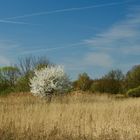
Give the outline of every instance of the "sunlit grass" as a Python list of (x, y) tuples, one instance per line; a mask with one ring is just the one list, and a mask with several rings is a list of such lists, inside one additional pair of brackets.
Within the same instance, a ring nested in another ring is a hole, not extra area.
[(45, 100), (37, 98), (27, 94), (26, 95), (22, 94), (16, 94), (5, 97), (0, 97), (0, 140), (29, 140), (31, 139), (36, 140), (42, 139), (40, 140), (121, 140), (130, 140), (134, 139), (139, 140), (140, 138), (140, 99), (133, 99), (129, 98), (123, 99), (117, 99), (113, 97), (106, 95), (93, 95), (87, 94), (83, 95), (79, 93), (70, 95), (63, 97), (59, 97), (53, 98), (51, 103), (48, 104)]

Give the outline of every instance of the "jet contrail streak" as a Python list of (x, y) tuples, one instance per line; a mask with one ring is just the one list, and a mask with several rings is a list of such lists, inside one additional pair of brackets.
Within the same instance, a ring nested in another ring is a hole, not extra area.
[(66, 49), (80, 47), (86, 47), (84, 46), (78, 46), (81, 45), (85, 45), (88, 43), (84, 42), (79, 42), (81, 43), (78, 43), (67, 45), (64, 47), (56, 47), (48, 48), (33, 50), (24, 52), (21, 54), (27, 54), (41, 52), (45, 52), (57, 50)]
[[(86, 45), (90, 44), (86, 42), (80, 42), (78, 43), (72, 44), (61, 47), (54, 47), (50, 48), (36, 49), (32, 50), (23, 52), (22, 54), (28, 54), (32, 53), (45, 52), (53, 51), (58, 50), (67, 49), (74, 48), (85, 47), (89, 47)], [(94, 48), (100, 48), (95, 46), (94, 46)], [(99, 47), (102, 48), (104, 49), (104, 47)]]
[(24, 22), (13, 21), (5, 20), (0, 20), (0, 24), (1, 23), (14, 24), (27, 25), (35, 25), (37, 24), (32, 24)]
[(94, 5), (83, 7), (75, 8), (61, 9), (51, 11), (47, 11), (35, 13), (25, 15), (17, 16), (6, 18), (3, 19), (5, 20), (14, 19), (18, 19), (30, 17), (44, 15), (48, 15), (58, 13), (68, 12), (73, 11), (77, 11), (89, 9), (96, 8), (105, 7), (119, 5), (130, 2), (128, 1), (124, 1), (126, 2), (117, 2), (104, 4)]

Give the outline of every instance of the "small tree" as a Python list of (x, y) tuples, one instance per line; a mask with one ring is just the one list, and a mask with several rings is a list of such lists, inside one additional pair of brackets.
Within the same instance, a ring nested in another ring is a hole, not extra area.
[(0, 92), (8, 93), (13, 91), (13, 89), (14, 89), (18, 79), (19, 75), (19, 69), (16, 67), (11, 66), (8, 66), (0, 68)]
[(83, 74), (79, 74), (78, 79), (78, 80), (73, 83), (74, 88), (80, 90), (85, 91), (90, 90), (90, 87), (92, 82), (90, 78), (87, 73), (81, 73)]
[(35, 76), (31, 79), (30, 78), (30, 83), (31, 91), (33, 94), (33, 95), (42, 97), (51, 96), (55, 93), (64, 93), (68, 91), (70, 89), (71, 85), (68, 77), (61, 66), (48, 66), (50, 67), (43, 68), (39, 70), (35, 70), (34, 73)]
[(4, 81), (2, 82), (6, 82), (10, 85), (8, 86), (14, 86), (15, 85), (17, 80), (19, 76), (19, 69), (16, 67), (11, 66), (8, 66), (0, 68), (0, 79)]

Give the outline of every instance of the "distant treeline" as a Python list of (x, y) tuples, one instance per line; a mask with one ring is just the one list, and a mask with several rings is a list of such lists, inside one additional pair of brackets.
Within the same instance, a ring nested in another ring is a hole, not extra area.
[(77, 80), (73, 82), (73, 88), (79, 90), (95, 92), (103, 93), (118, 94), (124, 94), (128, 96), (137, 97), (139, 97), (140, 95), (140, 65), (136, 65), (125, 74), (123, 74), (121, 70), (117, 69), (118, 70), (112, 70), (110, 71), (99, 79), (91, 79), (88, 75), (87, 73), (79, 74), (79, 76)]
[[(110, 71), (101, 78), (99, 79), (93, 79), (89, 77), (87, 73), (83, 73), (79, 75), (77, 80), (72, 82), (72, 90), (76, 90), (89, 91), (92, 93), (98, 92), (101, 93), (120, 94), (124, 94), (129, 96), (138, 97), (140, 96), (140, 65), (136, 65), (125, 74), (123, 74), (121, 70), (112, 70)], [(17, 64), (10, 66), (0, 67), (0, 94), (3, 95), (13, 92), (29, 92), (30, 90), (30, 80), (34, 75), (34, 70), (36, 69), (40, 69), (44, 67), (46, 67), (50, 65), (54, 65), (45, 57), (35, 57), (31, 56), (31, 57), (22, 58), (18, 60)]]

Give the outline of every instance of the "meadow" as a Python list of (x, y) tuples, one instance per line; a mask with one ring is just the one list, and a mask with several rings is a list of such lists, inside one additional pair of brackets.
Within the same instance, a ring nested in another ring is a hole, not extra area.
[(5, 97), (0, 97), (0, 140), (140, 140), (140, 98), (117, 98), (113, 96), (105, 94), (100, 95), (98, 94), (93, 95), (89, 94), (83, 94), (79, 92), (62, 97), (54, 97), (51, 103), (47, 103), (46, 100), (38, 98), (33, 96), (28, 93), (24, 94), (12, 94)]

